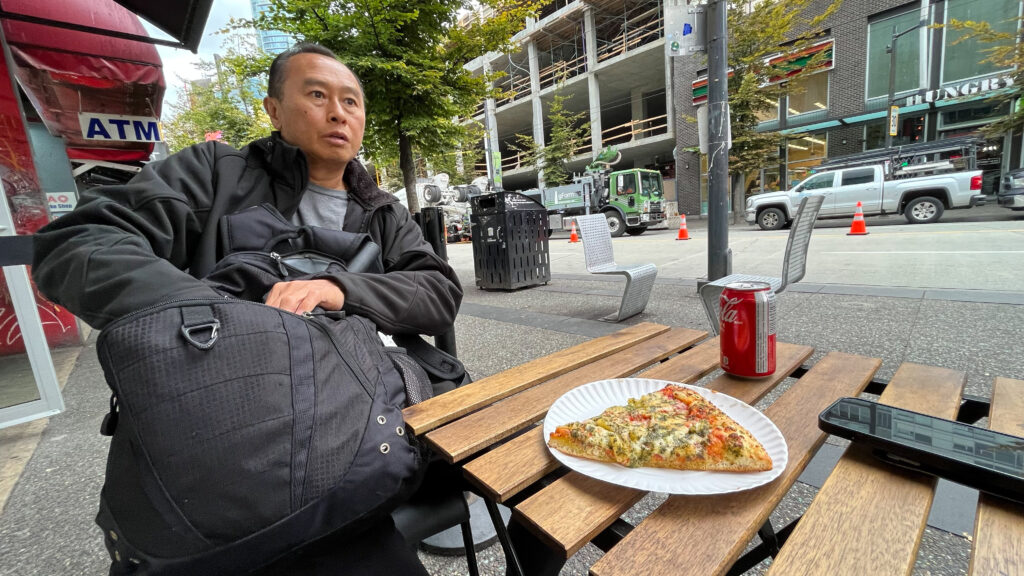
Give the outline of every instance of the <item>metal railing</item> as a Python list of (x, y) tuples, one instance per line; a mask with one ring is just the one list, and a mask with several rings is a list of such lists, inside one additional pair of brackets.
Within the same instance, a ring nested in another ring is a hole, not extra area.
[(663, 16), (660, 6), (653, 6), (648, 10), (638, 15), (623, 19), (622, 31), (610, 40), (598, 40), (597, 58), (599, 62), (619, 55), (655, 41), (663, 36)]
[(602, 145), (607, 146), (667, 133), (668, 127), (667, 114), (653, 117), (635, 120), (602, 130)]
[(540, 70), (540, 88), (543, 89), (553, 85), (584, 73), (586, 70), (586, 56), (582, 55), (573, 59), (556, 61)]
[(507, 103), (524, 98), (530, 95), (531, 91), (530, 80), (529, 76), (509, 74), (498, 79), (495, 85), (504, 94), (494, 100), (497, 108)]

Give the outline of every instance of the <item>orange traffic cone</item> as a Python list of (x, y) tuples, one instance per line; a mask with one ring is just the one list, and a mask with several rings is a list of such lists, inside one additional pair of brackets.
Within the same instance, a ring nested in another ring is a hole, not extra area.
[(858, 200), (856, 207), (856, 212), (853, 221), (852, 221), (850, 230), (847, 235), (868, 235), (862, 209), (862, 203)]
[(689, 240), (688, 231), (686, 225), (686, 217), (684, 213), (680, 215), (681, 220), (677, 238), (676, 240)]
[(575, 220), (573, 220), (572, 225), (570, 238), (569, 243), (579, 243), (579, 237), (577, 233)]

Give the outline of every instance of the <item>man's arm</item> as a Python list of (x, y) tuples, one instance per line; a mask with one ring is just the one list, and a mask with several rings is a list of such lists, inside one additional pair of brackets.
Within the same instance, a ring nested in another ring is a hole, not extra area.
[(40, 290), (50, 299), (68, 309), (94, 327), (101, 328), (122, 315), (161, 302), (191, 298), (219, 297), (215, 291), (185, 272), (203, 224), (192, 203), (209, 199), (212, 194), (212, 146), (188, 148), (164, 161), (150, 163), (129, 184), (96, 188), (84, 193), (76, 210), (50, 223), (35, 234), (33, 277)]
[(401, 205), (393, 205), (383, 216), (380, 242), (385, 270), (385, 274), (339, 272), (328, 276), (341, 287), (344, 294), (343, 310), (369, 318), (375, 322), (381, 331), (391, 334), (418, 334), (437, 335), (448, 331), (453, 325), (463, 294), (457, 275), (447, 262), (438, 257), (424, 240), (419, 227)]

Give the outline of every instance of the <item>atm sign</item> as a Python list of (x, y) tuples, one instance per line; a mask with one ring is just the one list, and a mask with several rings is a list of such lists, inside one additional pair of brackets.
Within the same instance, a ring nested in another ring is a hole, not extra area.
[(92, 140), (141, 142), (158, 142), (162, 140), (160, 123), (157, 118), (93, 113), (79, 113), (81, 132), (85, 139)]

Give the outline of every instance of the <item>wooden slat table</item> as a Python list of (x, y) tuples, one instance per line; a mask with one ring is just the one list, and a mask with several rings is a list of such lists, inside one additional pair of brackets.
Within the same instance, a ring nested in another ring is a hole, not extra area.
[[(645, 492), (600, 482), (573, 472), (563, 473), (546, 446), (539, 424), (554, 401), (573, 387), (596, 380), (632, 376), (692, 383), (718, 369), (719, 339), (704, 340), (704, 332), (643, 323), (513, 368), (405, 410), (408, 426), (449, 462), (461, 464), (468, 480), (486, 500), (492, 519), (497, 518), (496, 502), (513, 505), (513, 521), (522, 524), (558, 553), (568, 557), (616, 522), (621, 515), (643, 497)], [(785, 472), (769, 484), (745, 492), (706, 496), (671, 496), (617, 543), (603, 532), (602, 545), (609, 550), (590, 570), (593, 576), (727, 574), (827, 437), (817, 426), (817, 415), (840, 396), (856, 396), (871, 382), (881, 360), (831, 351), (808, 369), (800, 367), (813, 354), (809, 347), (778, 343), (776, 375), (750, 381), (721, 374), (707, 386), (753, 405), (799, 369), (799, 378), (764, 411), (785, 436), (790, 457)], [(913, 566), (934, 490), (934, 479), (883, 464), (857, 447), (846, 453), (774, 560), (770, 573), (908, 574)], [(972, 574), (1018, 573), (1024, 564), (1024, 507), (983, 496), (979, 503)], [(955, 417), (965, 379), (964, 373), (915, 364), (903, 364), (882, 394), (880, 402), (948, 418)], [(996, 379), (991, 427), (1024, 436), (1024, 381)], [(701, 542), (681, 555), (679, 542)]]
[[(974, 534), (974, 543), (970, 564), (970, 575), (1024, 574), (1024, 505), (982, 494), (979, 499)], [(996, 431), (1024, 437), (1024, 381), (997, 377), (994, 382), (989, 427)]]
[[(911, 574), (930, 508), (936, 482), (934, 477), (878, 463), (868, 450), (854, 447), (847, 451), (827, 480), (769, 570), (772, 575), (817, 573), (840, 574)], [(966, 376), (961, 372), (909, 363), (901, 365), (878, 401), (897, 407), (945, 418), (955, 418)]]

